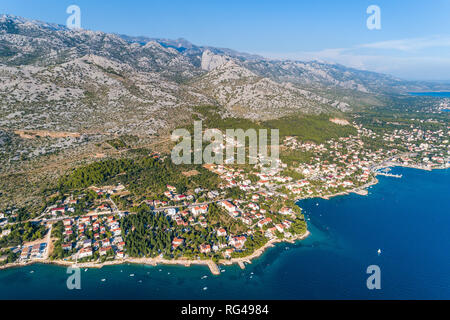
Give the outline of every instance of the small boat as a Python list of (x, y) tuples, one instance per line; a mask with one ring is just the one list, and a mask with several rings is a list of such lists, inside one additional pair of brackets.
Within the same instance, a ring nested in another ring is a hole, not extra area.
[(379, 257), (381, 254), (381, 249), (377, 249), (379, 250), (377, 252)]
[(172, 273), (168, 272), (168, 276), (169, 275)]
[(203, 290), (204, 291), (208, 290), (208, 288), (206, 287), (204, 287)]
[(222, 269), (221, 272), (223, 273), (227, 270), (224, 269)]
[(316, 206), (319, 206), (319, 203), (316, 203)]
[(83, 271), (87, 272), (89, 270), (87, 268)]
[(101, 279), (102, 282), (105, 282), (107, 280), (105, 279)]
[(134, 274), (131, 274), (128, 276), (133, 277), (134, 277)]
[(140, 283), (142, 283), (142, 280), (137, 281)]
[(33, 270), (29, 272), (32, 274), (35, 272)]
[(204, 275), (206, 276), (201, 277), (201, 279), (205, 279), (209, 276)]

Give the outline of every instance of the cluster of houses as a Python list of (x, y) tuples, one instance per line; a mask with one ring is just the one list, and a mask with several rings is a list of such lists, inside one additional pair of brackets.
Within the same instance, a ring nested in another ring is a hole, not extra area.
[(402, 144), (410, 151), (410, 155), (403, 155), (393, 160), (405, 166), (414, 166), (421, 167), (425, 169), (442, 168), (449, 168), (449, 153), (448, 149), (449, 141), (449, 131), (445, 132), (444, 130), (437, 130), (433, 131), (429, 130), (421, 130), (416, 128), (409, 131), (404, 129), (400, 130), (394, 130), (393, 134), (389, 135), (384, 135), (383, 139), (390, 142), (402, 140)]
[[(105, 217), (94, 215), (92, 216), (84, 216), (78, 219), (72, 219), (70, 218), (63, 220), (64, 229), (63, 234), (63, 242), (62, 247), (64, 251), (73, 252), (72, 258), (79, 259), (88, 258), (93, 256), (94, 252), (98, 252), (99, 256), (111, 255), (117, 258), (125, 258), (124, 252), (125, 244), (122, 237), (122, 232), (119, 222), (113, 214)], [(93, 236), (88, 238), (88, 234)]]
[(166, 214), (174, 221), (175, 221), (177, 225), (182, 226), (186, 226), (190, 225), (192, 226), (198, 224), (203, 227), (207, 226), (205, 217), (204, 216), (208, 211), (209, 206), (205, 204), (206, 205), (195, 205), (191, 206), (184, 210), (179, 211), (178, 209), (174, 208), (170, 208), (166, 210)]
[(5, 210), (5, 212), (0, 212), (0, 228), (6, 226), (8, 223), (8, 219), (17, 217), (18, 211), (18, 209), (7, 209), (9, 210)]
[[(356, 136), (344, 137), (331, 140), (321, 144), (316, 144), (312, 142), (300, 142), (294, 137), (286, 137), (284, 141), (284, 147), (294, 150), (307, 151), (314, 155), (309, 163), (302, 163), (293, 169), (305, 176), (305, 179), (285, 185), (290, 192), (298, 197), (304, 197), (330, 194), (339, 190), (351, 189), (365, 184), (369, 182), (373, 173), (371, 167), (388, 159), (395, 163), (406, 166), (415, 166), (423, 168), (449, 167), (448, 156), (448, 131), (440, 130), (433, 131), (429, 130), (425, 131), (418, 129), (404, 130), (394, 130), (381, 136), (369, 129), (364, 128), (360, 125), (355, 125), (358, 132)], [(392, 143), (392, 148), (373, 151), (364, 147), (363, 138), (375, 139), (381, 138), (388, 143)], [(396, 146), (399, 142), (411, 152), (409, 155), (401, 155)], [(311, 184), (312, 179), (315, 183)]]
[[(53, 217), (69, 216), (75, 213), (75, 206), (79, 203), (79, 199), (73, 199), (67, 198), (67, 199), (51, 206), (47, 207), (45, 213)], [(104, 214), (108, 214), (113, 212), (112, 204), (106, 201), (90, 209), (92, 210), (85, 210), (87, 214), (99, 213)]]
[(44, 259), (46, 254), (47, 249), (48, 251), (47, 243), (43, 242), (44, 243), (37, 243), (33, 245), (29, 246), (25, 246), (21, 249), (20, 253), (19, 262), (26, 262), (30, 260), (35, 260)]
[[(241, 220), (248, 227), (247, 231), (237, 235), (229, 234), (224, 227), (216, 228), (215, 232), (218, 238), (221, 239), (218, 243), (203, 243), (198, 248), (199, 252), (205, 254), (221, 252), (225, 258), (230, 258), (233, 252), (245, 250), (245, 244), (249, 236), (256, 232), (260, 232), (270, 239), (275, 238), (278, 232), (288, 237), (292, 235), (287, 231), (290, 229), (292, 222), (296, 217), (295, 211), (290, 208), (286, 207), (281, 208), (277, 214), (284, 218), (281, 223), (274, 224), (271, 218), (266, 217), (267, 211), (260, 206), (264, 203), (264, 198), (270, 196), (265, 192), (261, 192), (249, 195), (248, 199), (230, 200), (221, 200), (216, 202), (221, 209), (233, 219)], [(208, 225), (207, 218), (209, 205), (205, 204), (195, 205), (195, 204), (179, 211), (174, 208), (169, 208), (164, 212), (179, 226), (190, 226), (199, 225), (205, 229)], [(184, 239), (177, 237), (172, 240), (172, 249), (175, 249), (186, 244)]]
[(222, 165), (211, 166), (213, 172), (217, 173), (221, 178), (223, 182), (222, 187), (227, 188), (237, 187), (246, 192), (256, 192), (265, 187), (270, 187), (282, 183), (287, 183), (292, 181), (292, 177), (284, 176), (279, 172), (288, 166), (280, 162), (279, 166), (267, 171), (257, 171), (253, 173), (259, 180), (253, 183), (248, 177), (244, 170)]
[[(369, 159), (376, 159), (378, 155), (376, 153), (368, 154), (363, 151), (359, 140), (351, 138), (340, 138), (336, 141), (330, 141), (327, 148), (323, 148), (323, 145), (318, 146), (314, 151), (314, 156), (309, 163), (305, 163), (301, 164), (295, 169), (306, 178), (287, 187), (296, 195), (308, 196), (332, 192), (339, 188), (347, 189), (356, 187), (357, 185), (363, 185), (369, 181), (372, 173), (370, 169), (371, 163)], [(310, 181), (311, 179), (315, 180), (314, 186)], [(333, 160), (331, 161), (324, 161), (325, 158)], [(345, 148), (346, 152), (342, 152)], [(312, 145), (312, 142), (307, 145)]]
[[(176, 202), (192, 201), (195, 197), (192, 195), (178, 194), (177, 191), (176, 187), (170, 185), (166, 185), (168, 190), (164, 192), (164, 196), (170, 200)], [(157, 207), (160, 203), (156, 202), (157, 200), (152, 203)], [(163, 205), (167, 204), (167, 202), (161, 204), (163, 204)]]

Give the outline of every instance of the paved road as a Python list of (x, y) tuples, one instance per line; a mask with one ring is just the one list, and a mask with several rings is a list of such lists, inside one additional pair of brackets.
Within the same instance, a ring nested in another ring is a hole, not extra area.
[(190, 208), (199, 206), (208, 205), (214, 203), (216, 203), (222, 201), (232, 201), (232, 199), (215, 199), (217, 200), (212, 200), (207, 202), (199, 203), (192, 204), (187, 206), (185, 205), (180, 205), (165, 207), (158, 208), (153, 210), (153, 211), (158, 212), (174, 208), (180, 208), (185, 207)]
[[(80, 216), (63, 216), (55, 218), (47, 219), (42, 219), (42, 214), (40, 217), (24, 221), (18, 222), (9, 223), (6, 225), (13, 225), (22, 223), (33, 222), (44, 222), (50, 224), (68, 219), (74, 219), (93, 216), (105, 216), (116, 215), (124, 212), (118, 209), (117, 206), (112, 199), (110, 199), (113, 205), (114, 210), (110, 212), (93, 213)], [(198, 206), (207, 205), (225, 200), (232, 201), (232, 199), (217, 199), (206, 202), (192, 204), (187, 206), (181, 204), (179, 205), (157, 208), (152, 211), (159, 212), (167, 210), (173, 208), (180, 208), (185, 207), (190, 208)], [(133, 212), (129, 214), (134, 214)]]
[(50, 251), (51, 239), (52, 228), (53, 226), (51, 223), (50, 225), (47, 236), (46, 237), (46, 243), (47, 243), (46, 247), (46, 251), (43, 258), (45, 260), (47, 260), (49, 256)]

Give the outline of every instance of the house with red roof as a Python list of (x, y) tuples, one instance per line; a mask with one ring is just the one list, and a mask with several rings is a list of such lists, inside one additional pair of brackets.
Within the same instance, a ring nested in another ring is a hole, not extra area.
[(175, 249), (184, 243), (184, 239), (176, 237), (175, 237), (173, 241), (172, 242), (172, 249)]
[(283, 215), (292, 215), (294, 213), (292, 209), (287, 207), (282, 207), (284, 208), (280, 209), (279, 213)]
[(236, 207), (233, 204), (226, 200), (225, 200), (220, 203), (220, 204), (224, 209), (231, 213), (231, 212), (236, 211)]
[(169, 185), (167, 185), (167, 189), (171, 192), (176, 192), (177, 188), (176, 190), (176, 187)]
[(244, 236), (235, 236), (230, 238), (229, 243), (230, 245), (235, 247), (236, 248), (242, 248), (244, 245), (246, 241), (246, 237)]
[(202, 206), (198, 206), (191, 208), (191, 211), (194, 216), (195, 217), (202, 214), (206, 214), (208, 210), (208, 205), (204, 205)]
[(87, 257), (91, 257), (93, 253), (91, 247), (87, 247), (89, 248), (83, 248), (79, 251), (78, 256), (79, 260), (80, 259)]
[(270, 218), (266, 218), (262, 220), (261, 220), (257, 223), (258, 227), (262, 228), (264, 226), (272, 222), (272, 219)]
[(223, 237), (227, 236), (227, 233), (225, 229), (223, 228), (221, 228), (217, 230), (217, 236), (225, 236)]
[(60, 214), (64, 214), (66, 210), (65, 207), (57, 207), (59, 208), (55, 208), (51, 209), (51, 213), (54, 215)]
[(210, 253), (211, 251), (211, 246), (208, 244), (203, 244), (199, 246), (200, 252), (203, 253)]

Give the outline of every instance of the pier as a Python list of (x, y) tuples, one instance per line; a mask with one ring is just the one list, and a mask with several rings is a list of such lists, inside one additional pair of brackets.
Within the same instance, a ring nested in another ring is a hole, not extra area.
[(368, 191), (365, 189), (357, 189), (353, 191), (355, 192), (354, 193), (358, 194), (359, 195), (364, 196), (368, 195)]
[(400, 174), (393, 174), (384, 172), (376, 171), (375, 173), (376, 175), (380, 175), (389, 177), (398, 178), (402, 178), (402, 175)]
[(207, 264), (210, 270), (213, 275), (220, 275), (220, 271), (216, 263), (215, 263), (211, 260), (207, 262)]

